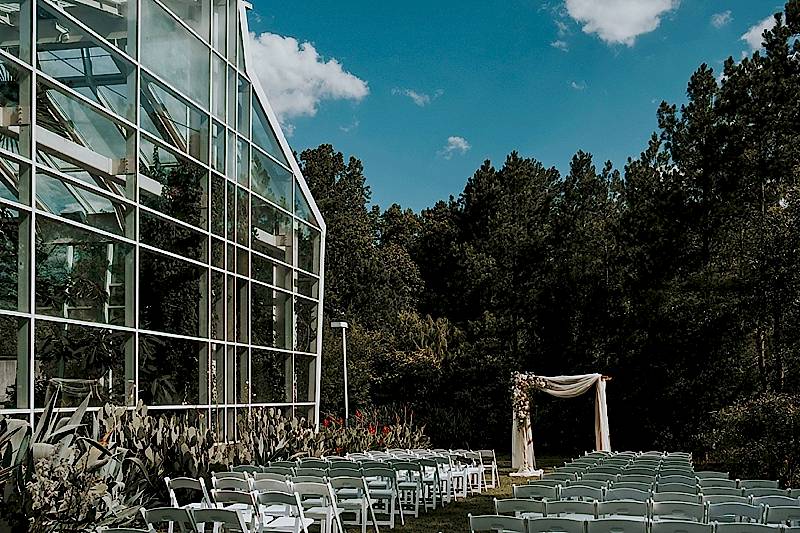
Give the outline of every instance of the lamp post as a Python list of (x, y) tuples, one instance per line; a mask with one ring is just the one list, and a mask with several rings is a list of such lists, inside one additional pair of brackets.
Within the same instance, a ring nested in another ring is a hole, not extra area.
[(345, 425), (348, 425), (349, 413), (348, 382), (347, 360), (346, 343), (346, 331), (349, 326), (347, 322), (341, 321), (331, 322), (331, 328), (335, 329), (340, 328), (342, 332), (343, 368), (344, 392), (345, 421)]

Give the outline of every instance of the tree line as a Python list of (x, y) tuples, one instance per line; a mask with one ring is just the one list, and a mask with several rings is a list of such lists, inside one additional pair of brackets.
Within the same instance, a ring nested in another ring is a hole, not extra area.
[[(703, 454), (725, 445), (713, 439), (728, 410), (779, 397), (800, 412), (800, 149), (800, 2), (793, 0), (777, 15), (774, 28), (764, 33), (764, 48), (738, 61), (728, 58), (720, 75), (702, 64), (689, 79), (684, 105), (662, 102), (657, 111), (657, 129), (639, 156), (629, 159), (622, 169), (596, 164), (591, 154), (578, 150), (565, 174), (512, 151), (499, 168), (487, 160), (467, 181), (463, 192), (417, 213), (395, 204), (385, 209), (373, 205), (361, 162), (326, 145), (300, 153), (301, 167), (328, 225), (324, 308), (326, 319), (348, 319), (351, 405), (409, 407), (438, 445), (510, 448), (510, 378), (513, 371), (530, 371), (548, 375), (601, 372), (614, 377), (608, 388), (612, 443), (616, 449), (687, 449)], [(539, 450), (570, 454), (592, 446), (592, 399), (556, 400), (534, 397), (534, 434)], [(340, 412), (342, 403), (340, 335), (326, 329), (323, 346), (323, 410)]]

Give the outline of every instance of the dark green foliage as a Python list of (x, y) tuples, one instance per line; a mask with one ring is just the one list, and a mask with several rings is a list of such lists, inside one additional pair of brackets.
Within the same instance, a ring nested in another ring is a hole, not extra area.
[[(566, 175), (513, 151), (499, 169), (487, 161), (469, 178), (462, 194), (415, 214), (394, 205), (384, 211), (368, 205), (370, 195), (359, 160), (348, 161), (328, 144), (300, 154), (306, 178), (328, 224), (325, 320), (344, 318), (350, 322), (349, 347), (351, 406), (410, 404), (436, 445), (509, 446), (511, 417), (509, 381), (512, 370), (554, 374), (601, 372), (614, 376), (608, 390), (613, 447), (689, 449), (701, 456), (710, 444), (696, 436), (705, 432), (721, 408), (764, 395), (796, 393), (800, 372), (800, 46), (800, 3), (793, 1), (765, 36), (765, 48), (738, 63), (728, 59), (721, 81), (708, 65), (701, 66), (689, 80), (685, 105), (660, 104), (657, 115), (659, 128), (639, 157), (628, 160), (623, 172), (594, 164), (591, 154), (577, 152)], [(571, 455), (592, 446), (592, 400), (560, 401), (537, 395), (534, 399), (534, 434), (538, 448)], [(325, 331), (323, 398), (328, 410), (341, 409), (341, 340), (338, 332)]]

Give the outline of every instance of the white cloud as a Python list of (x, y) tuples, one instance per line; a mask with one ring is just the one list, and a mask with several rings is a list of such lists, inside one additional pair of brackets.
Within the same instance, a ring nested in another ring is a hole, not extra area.
[(342, 132), (347, 133), (348, 133), (358, 128), (360, 124), (360, 122), (358, 119), (354, 119), (350, 124), (340, 126), (339, 128)]
[(456, 154), (464, 154), (471, 149), (471, 146), (465, 138), (460, 136), (449, 136), (445, 145), (437, 154), (445, 159), (449, 160)]
[(587, 87), (587, 85), (585, 81), (575, 82), (577, 81), (573, 81), (570, 83), (570, 87), (575, 90), (582, 91), (584, 91)]
[(764, 31), (773, 28), (776, 22), (774, 16), (770, 15), (748, 29), (748, 31), (741, 36), (741, 40), (745, 41), (752, 51), (759, 50), (762, 46), (763, 38), (762, 36)]
[(445, 92), (441, 89), (436, 90), (433, 95), (407, 88), (403, 89), (397, 87), (392, 89), (392, 95), (402, 95), (411, 99), (416, 106), (423, 107), (429, 104), (434, 100), (440, 97)]
[(713, 26), (718, 29), (723, 27), (730, 23), (733, 19), (731, 10), (727, 10), (722, 12), (716, 13), (712, 15), (710, 21)]
[(569, 51), (569, 47), (567, 42), (562, 40), (557, 40), (550, 43), (550, 46), (557, 49), (567, 52)]
[(568, 15), (583, 25), (582, 30), (588, 34), (596, 33), (600, 39), (609, 44), (624, 44), (632, 47), (637, 36), (654, 31), (659, 26), (662, 16), (678, 7), (680, 0), (564, 0)]
[(326, 59), (320, 56), (312, 43), (300, 42), (294, 38), (266, 32), (256, 35), (251, 33), (250, 53), (253, 67), (265, 90), (274, 111), (285, 127), (287, 119), (302, 116), (314, 116), (317, 112), (319, 104), (324, 100), (345, 100), (360, 101), (370, 93), (367, 82), (346, 71), (336, 59)]

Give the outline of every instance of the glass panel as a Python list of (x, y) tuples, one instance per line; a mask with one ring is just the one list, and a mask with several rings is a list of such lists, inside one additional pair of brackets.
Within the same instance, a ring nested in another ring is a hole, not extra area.
[(200, 35), (207, 43), (209, 39), (210, 27), (210, 2), (207, 0), (196, 1), (176, 0), (161, 0), (164, 5), (178, 18)]
[(141, 0), (141, 26), (142, 30), (141, 49), (141, 60), (143, 65), (168, 82), (204, 109), (209, 108), (209, 48), (177, 22), (166, 12), (152, 0)]
[(225, 268), (225, 243), (222, 241), (213, 237), (212, 237), (211, 260), (212, 266), (223, 269)]
[(130, 205), (119, 202), (54, 176), (38, 173), (36, 179), (37, 185), (36, 192), (39, 209), (72, 220), (121, 236), (133, 235), (132, 221), (128, 221), (133, 209)]
[[(42, 71), (109, 110), (131, 121), (135, 121), (134, 83), (135, 67), (114, 49), (97, 39), (54, 9), (41, 2), (37, 17), (37, 54), (38, 66)], [(98, 18), (93, 14), (92, 19)]]
[(250, 301), (248, 291), (248, 283), (246, 279), (236, 278), (236, 306), (237, 304), (236, 320), (237, 338), (239, 342), (245, 343), (249, 343), (250, 309)]
[(5, 409), (22, 408), (28, 406), (27, 395), (29, 377), (26, 370), (28, 363), (27, 350), (25, 350), (27, 335), (27, 320), (9, 316), (0, 315), (0, 406)]
[(237, 115), (237, 101), (236, 97), (237, 91), (237, 77), (235, 69), (228, 67), (227, 92), (228, 96), (227, 100), (228, 108), (227, 115), (228, 119), (227, 124), (230, 128), (236, 128), (235, 120)]
[(301, 298), (295, 298), (296, 325), (295, 330), (295, 349), (302, 352), (316, 353), (317, 349), (317, 343), (318, 311), (317, 303)]
[(240, 76), (238, 82), (237, 119), (238, 131), (248, 139), (250, 135), (250, 96), (251, 88), (250, 83)]
[(235, 272), (236, 270), (235, 245), (231, 243), (227, 243), (227, 256), (226, 267), (229, 272)]
[(226, 42), (227, 31), (226, 2), (225, 0), (213, 0), (212, 13), (213, 20), (212, 47), (224, 55)]
[[(85, 169), (110, 176), (127, 173), (126, 163), (128, 156), (128, 139), (130, 132), (119, 123), (113, 121), (79, 100), (44, 83), (39, 83), (39, 91), (36, 108), (36, 123), (44, 129), (38, 131), (38, 144), (45, 151)], [(45, 135), (45, 129), (49, 134)]]
[(236, 251), (237, 257), (236, 259), (237, 261), (236, 273), (242, 276), (249, 277), (249, 252), (247, 248), (237, 247)]
[[(29, 307), (26, 303), (25, 291), (19, 291), (19, 281), (26, 279), (23, 262), (20, 258), (20, 252), (23, 252), (24, 240), (28, 232), (27, 216), (21, 215), (20, 211), (0, 204), (0, 255), (0, 309), (25, 311)], [(23, 243), (20, 243), (20, 232), (23, 237)]]
[(139, 312), (141, 328), (194, 337), (207, 337), (206, 316), (207, 269), (182, 260), (140, 249), (140, 271)]
[(206, 262), (207, 238), (206, 234), (186, 227), (160, 217), (140, 209), (140, 236), (141, 242), (197, 261)]
[[(108, 402), (124, 405), (126, 401), (126, 390), (131, 390), (133, 383), (133, 364), (126, 364), (126, 360), (133, 362), (132, 333), (74, 324), (64, 324), (38, 320), (35, 329), (35, 407), (44, 407), (48, 387), (57, 388), (63, 380), (78, 380), (69, 382), (69, 388), (75, 392), (63, 390), (57, 407), (73, 407), (79, 405), (89, 391), (93, 393), (89, 405), (98, 406)], [(126, 376), (126, 366), (129, 370)]]
[(237, 289), (235, 276), (227, 275), (226, 296), (226, 323), (227, 329), (226, 338), (233, 342), (236, 338), (236, 293)]
[(190, 405), (199, 403), (200, 389), (205, 389), (202, 396), (207, 398), (208, 376), (208, 348), (206, 342), (165, 337), (148, 334), (139, 334), (139, 397), (146, 405)]
[[(0, 198), (3, 198), (28, 204), (26, 191), (29, 191), (29, 166), (25, 164), (21, 164), (11, 159), (0, 156)], [(10, 142), (10, 137), (3, 137), (0, 132), (0, 145), (4, 145), (7, 141), (12, 145), (16, 146), (16, 141)]]
[(240, 138), (237, 138), (237, 182), (245, 186), (249, 186), (249, 156), (250, 146), (247, 142)]
[(282, 403), (291, 401), (291, 379), (287, 385), (287, 380), (292, 372), (287, 372), (287, 368), (291, 371), (291, 354), (280, 353), (267, 350), (253, 349), (251, 357), (252, 395), (252, 403)]
[(286, 349), (292, 349), (292, 301), (291, 296), (285, 293), (257, 283), (251, 283), (252, 303), (252, 344), (261, 346)]
[(220, 173), (224, 174), (226, 170), (226, 154), (225, 131), (224, 127), (216, 123), (213, 124), (211, 143), (212, 141), (211, 165), (214, 170)]
[(225, 274), (212, 270), (211, 275), (211, 335), (213, 339), (224, 340), (225, 332), (225, 301), (224, 297), (225, 279)]
[(228, 0), (228, 21), (227, 36), (228, 42), (227, 46), (228, 52), (228, 58), (231, 62), (235, 62), (236, 45), (237, 25), (239, 15), (238, 8), (238, 0)]
[(180, 151), (186, 153), (203, 162), (208, 162), (208, 147), (209, 125), (208, 115), (149, 76), (143, 74), (141, 86), (141, 119), (143, 128), (155, 136), (165, 141)]
[(214, 169), (221, 173), (225, 173), (225, 128), (220, 124), (214, 121), (212, 132), (212, 145), (211, 164)]
[(208, 170), (157, 145), (142, 137), (140, 150), (141, 172), (139, 183), (140, 202), (146, 206), (189, 224), (205, 229), (207, 221), (207, 209), (205, 195), (208, 177)]
[(298, 293), (314, 298), (318, 298), (319, 290), (319, 279), (313, 276), (297, 271), (297, 278), (296, 289)]
[(297, 241), (298, 255), (298, 267), (315, 274), (319, 274), (320, 258), (320, 249), (321, 235), (320, 231), (305, 224), (295, 221), (295, 236)]
[(251, 244), (253, 249), (287, 263), (292, 264), (292, 222), (290, 217), (257, 197), (253, 196), (251, 200), (251, 224), (253, 228)]
[(235, 402), (241, 404), (249, 402), (250, 395), (249, 372), (249, 354), (247, 348), (239, 348), (236, 364), (236, 389)]
[[(18, 109), (20, 105), (20, 93), (30, 86), (30, 80), (28, 72), (5, 59), (0, 59), (0, 108)], [(19, 127), (14, 132), (11, 128), (3, 127), (0, 131), (0, 148), (15, 153), (20, 153), (19, 138)], [(0, 40), (7, 28), (6, 24), (0, 24)], [(0, 43), (0, 48), (7, 49), (2, 43), (7, 42), (3, 39)], [(3, 188), (3, 184), (0, 184), (0, 192)], [(29, 128), (22, 128), (27, 132)]]
[(246, 190), (240, 187), (237, 187), (237, 222), (236, 220), (237, 229), (236, 242), (242, 245), (248, 246), (250, 227), (249, 221), (250, 201), (250, 195)]
[(236, 211), (235, 207), (236, 201), (236, 185), (228, 180), (227, 185), (227, 197), (226, 201), (227, 209), (226, 217), (227, 236), (228, 240), (233, 241), (235, 240), (235, 229)]
[(307, 200), (296, 179), (294, 183), (295, 195), (295, 215), (304, 220), (317, 227), (320, 227), (314, 216)]
[[(96, 186), (116, 196), (135, 198), (135, 191), (132, 187), (130, 191), (126, 188), (126, 175), (117, 175), (111, 176), (99, 169), (93, 167), (88, 169), (80, 166), (91, 167), (86, 163), (74, 159), (70, 161), (57, 157), (53, 151), (47, 151), (37, 150), (37, 158), (40, 164), (46, 165), (85, 183)], [(128, 167), (133, 167), (125, 162), (118, 170), (122, 172), (128, 172)]]
[(226, 117), (225, 111), (226, 109), (226, 64), (217, 54), (212, 54), (212, 81), (213, 85), (212, 90), (213, 95), (212, 106), (212, 114), (221, 121), (225, 123)]
[[(20, 3), (12, 4), (13, 8), (4, 10), (3, 15), (3, 22), (0, 26), (0, 49), (14, 56), (19, 57), (20, 51), (20, 16), (21, 14)], [(28, 61), (28, 58), (22, 58)]]
[[(58, 7), (86, 25), (113, 45), (135, 57), (135, 35), (128, 36), (128, 30), (134, 25), (130, 22), (134, 19), (136, 2), (129, 2), (125, 0), (120, 0), (115, 2), (104, 4), (100, 7), (88, 2), (59, 2)], [(77, 43), (76, 48), (80, 48), (81, 38), (81, 33), (73, 34), (72, 29), (63, 25), (63, 17), (58, 17), (58, 22), (54, 14), (55, 10), (49, 5), (39, 1), (37, 5), (39, 22), (37, 30), (39, 47), (44, 43)]]
[(87, 230), (39, 216), (36, 225), (36, 312), (40, 314), (117, 325), (123, 325), (132, 321), (126, 321), (125, 293), (126, 289), (126, 270), (132, 269), (133, 259), (133, 246)]
[(259, 281), (273, 285), (287, 290), (291, 290), (292, 284), (292, 269), (269, 260), (256, 253), (252, 253), (251, 256), (253, 278)]
[(267, 156), (257, 149), (253, 149), (253, 154), (251, 167), (252, 177), (252, 190), (281, 206), (287, 209), (291, 209), (292, 182), (292, 174)]
[(211, 402), (214, 405), (225, 404), (224, 386), (225, 382), (225, 362), (227, 349), (225, 345), (212, 342), (211, 346), (212, 350), (212, 354), (210, 370)]
[(222, 176), (212, 173), (211, 178), (211, 231), (215, 234), (224, 237), (225, 233), (225, 180)]
[(252, 139), (255, 144), (284, 164), (288, 167), (289, 165), (278, 140), (268, 120), (264, 109), (256, 97), (254, 96), (252, 100), (252, 111), (253, 115), (252, 128)]
[(295, 401), (300, 402), (310, 402), (315, 400), (316, 370), (316, 356), (300, 355), (296, 354), (294, 357), (294, 368), (297, 391), (297, 397)]

